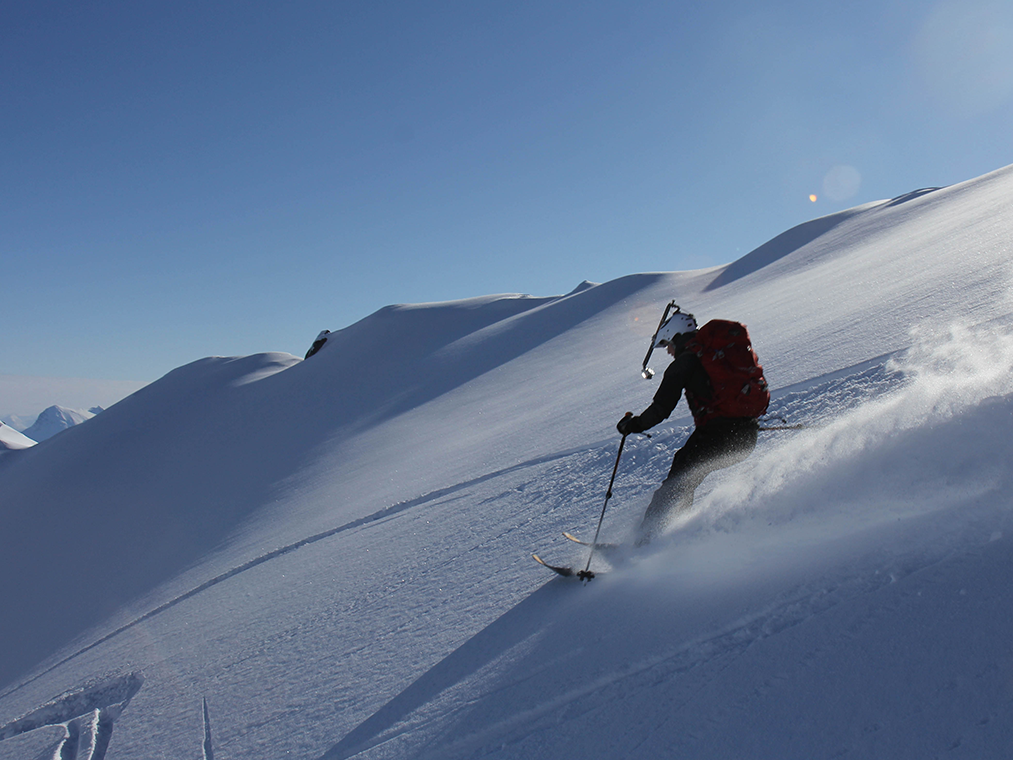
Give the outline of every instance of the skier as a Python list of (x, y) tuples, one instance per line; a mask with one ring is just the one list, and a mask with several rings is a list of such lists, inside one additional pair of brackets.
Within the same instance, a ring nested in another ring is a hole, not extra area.
[(660, 532), (671, 517), (691, 507), (695, 490), (711, 472), (742, 462), (755, 448), (759, 427), (757, 418), (766, 412), (769, 393), (744, 325), (716, 319), (699, 329), (692, 314), (682, 312), (677, 310), (658, 330), (653, 347), (664, 347), (673, 358), (651, 403), (640, 415), (624, 417), (616, 426), (622, 435), (644, 432), (668, 418), (685, 392), (688, 405), (694, 417), (695, 429), (683, 446), (676, 452), (668, 475), (654, 494), (637, 532), (636, 546), (644, 545)]
[(306, 354), (305, 359), (309, 358), (319, 351), (321, 347), (325, 344), (331, 331), (325, 329), (318, 334), (311, 347)]

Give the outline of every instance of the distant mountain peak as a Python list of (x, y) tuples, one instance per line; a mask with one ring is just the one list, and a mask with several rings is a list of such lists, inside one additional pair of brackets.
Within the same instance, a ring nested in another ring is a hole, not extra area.
[(25, 435), (35, 441), (40, 442), (48, 439), (68, 428), (73, 427), (95, 416), (95, 410), (86, 411), (71, 409), (57, 405), (53, 405), (44, 410), (38, 417), (32, 426), (23, 431)]

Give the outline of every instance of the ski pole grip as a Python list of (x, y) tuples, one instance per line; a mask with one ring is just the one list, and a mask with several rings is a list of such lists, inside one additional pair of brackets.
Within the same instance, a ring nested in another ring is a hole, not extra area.
[(627, 411), (617, 427), (621, 431), (624, 442), (629, 433), (622, 432), (621, 427), (623, 422), (632, 418), (634, 413)]

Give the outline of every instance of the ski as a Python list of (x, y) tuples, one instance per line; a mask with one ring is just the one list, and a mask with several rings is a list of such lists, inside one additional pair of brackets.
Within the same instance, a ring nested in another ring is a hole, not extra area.
[(564, 577), (575, 577), (585, 581), (594, 578), (596, 574), (592, 571), (576, 570), (572, 567), (558, 566), (553, 565), (546, 562), (538, 554), (532, 554), (533, 558), (540, 564), (547, 568)]
[(573, 568), (552, 565), (543, 560), (538, 554), (532, 554), (533, 558), (539, 563), (560, 575), (566, 577), (574, 576), (576, 572)]
[(582, 540), (567, 532), (563, 532), (563, 536), (569, 540), (586, 547), (590, 547), (594, 546), (596, 550), (605, 552), (616, 551), (622, 548), (624, 545), (617, 543), (603, 542), (599, 542), (596, 544)]

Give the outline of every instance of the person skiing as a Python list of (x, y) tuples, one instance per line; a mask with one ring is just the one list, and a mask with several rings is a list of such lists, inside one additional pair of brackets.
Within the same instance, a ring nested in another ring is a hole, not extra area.
[(755, 448), (759, 429), (758, 417), (765, 413), (770, 397), (760, 366), (752, 349), (745, 326), (735, 322), (715, 320), (699, 328), (692, 314), (681, 312), (676, 306), (676, 312), (659, 327), (652, 348), (664, 348), (673, 358), (650, 405), (640, 415), (624, 417), (616, 426), (622, 435), (644, 432), (668, 418), (676, 407), (684, 391), (696, 427), (682, 447), (675, 453), (669, 473), (653, 496), (636, 534), (635, 544), (641, 547), (661, 532), (671, 517), (691, 507), (695, 490), (711, 472), (737, 464), (747, 458)]

